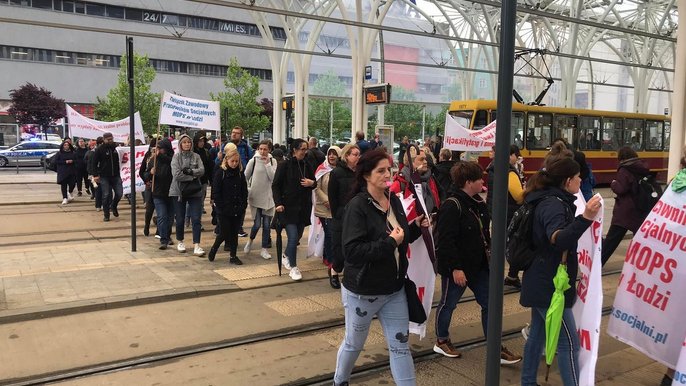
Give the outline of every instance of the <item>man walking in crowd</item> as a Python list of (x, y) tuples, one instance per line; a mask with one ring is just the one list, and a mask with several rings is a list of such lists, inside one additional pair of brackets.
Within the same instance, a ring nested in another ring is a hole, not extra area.
[(323, 163), (326, 157), (322, 151), (318, 147), (318, 141), (316, 137), (310, 137), (308, 141), (308, 149), (306, 157), (306, 162), (311, 166), (312, 170), (316, 170), (319, 165)]
[[(239, 126), (235, 126), (232, 130), (230, 136), (230, 141), (236, 145), (243, 170), (245, 170), (248, 162), (252, 157), (253, 159), (254, 152), (248, 144), (246, 140), (243, 139), (244, 133), (243, 128)], [(244, 218), (240, 220), (239, 237), (247, 237), (248, 235), (243, 229)]]
[[(114, 141), (112, 133), (106, 132), (103, 136), (103, 144), (96, 149), (93, 156), (93, 178), (95, 182), (99, 184), (102, 194), (102, 203), (104, 218), (102, 220), (106, 222), (110, 220), (110, 211), (117, 218), (119, 215), (117, 206), (123, 194), (123, 188), (120, 173), (119, 157), (116, 150), (117, 145)], [(112, 191), (114, 191), (114, 195), (112, 198)]]
[(380, 139), (379, 133), (375, 133), (374, 138), (371, 142), (370, 140), (370, 147), (371, 149), (375, 149), (380, 147), (383, 146), (383, 142)]
[(366, 140), (365, 139), (365, 135), (363, 131), (359, 131), (357, 132), (356, 133), (356, 143), (358, 146), (360, 150), (361, 154), (363, 154), (367, 151), (371, 149), (371, 147), (370, 143)]

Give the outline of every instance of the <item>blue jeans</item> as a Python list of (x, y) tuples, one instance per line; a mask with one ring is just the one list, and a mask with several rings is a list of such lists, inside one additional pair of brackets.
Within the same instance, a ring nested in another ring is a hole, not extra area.
[(333, 245), (332, 236), (331, 223), (332, 219), (328, 218), (318, 217), (321, 222), (324, 233), (324, 238), (323, 261), (330, 269), (333, 265)]
[[(573, 314), (571, 308), (564, 308), (561, 330), (557, 348), (558, 364), (561, 378), (564, 386), (575, 386), (579, 384), (579, 374), (580, 370), (578, 361), (580, 345)], [(541, 356), (545, 347), (545, 319), (547, 308), (537, 308), (533, 307), (531, 311), (530, 333), (524, 349), (523, 363), (521, 377), (521, 386), (536, 386), (536, 382), (538, 367), (541, 361)]]
[[(100, 179), (99, 186), (102, 193), (102, 208), (105, 216), (109, 216), (110, 210), (112, 208), (116, 209), (123, 195), (123, 190), (122, 181), (120, 176), (101, 176)], [(114, 197), (112, 197), (112, 191), (114, 191)]]
[(270, 226), (272, 217), (264, 214), (267, 211), (261, 208), (257, 208), (255, 216), (253, 225), (250, 232), (250, 240), (254, 240), (261, 226), (262, 228), (262, 238), (261, 247), (266, 249), (269, 243), (270, 230)]
[(336, 369), (334, 379), (334, 385), (349, 381), (352, 370), (368, 336), (370, 324), (374, 316), (377, 315), (384, 332), (388, 346), (392, 376), (396, 384), (400, 386), (412, 386), (416, 385), (414, 365), (408, 342), (409, 336), (409, 320), (406, 295), (404, 289), (389, 295), (359, 295), (349, 291), (343, 285), (341, 288), (342, 300), (345, 311), (345, 337), (338, 351)]
[(286, 224), (285, 228), (288, 241), (286, 246), (285, 253), (287, 256), (291, 267), (296, 267), (297, 265), (296, 255), (297, 251), (297, 245), (301, 237), (305, 227), (301, 224)]
[(202, 197), (193, 197), (189, 198), (173, 197), (176, 208), (176, 238), (179, 242), (184, 240), (184, 221), (186, 214), (186, 206), (188, 203), (188, 210), (192, 225), (193, 243), (200, 243), (201, 227)]
[(471, 278), (467, 282), (466, 287), (461, 287), (454, 282), (452, 275), (448, 276), (441, 275), (441, 298), (436, 311), (436, 333), (439, 340), (448, 340), (450, 336), (449, 329), (453, 312), (457, 305), (466, 288), (469, 287), (474, 294), (475, 298), (481, 309), (481, 319), (483, 332), (485, 337), (487, 333), (488, 308), (489, 286), (489, 271), (483, 268), (475, 278)]
[(161, 245), (167, 245), (171, 239), (171, 232), (172, 216), (174, 212), (173, 198), (169, 197), (164, 198), (153, 197), (153, 201), (156, 213), (157, 213), (157, 227), (160, 238)]

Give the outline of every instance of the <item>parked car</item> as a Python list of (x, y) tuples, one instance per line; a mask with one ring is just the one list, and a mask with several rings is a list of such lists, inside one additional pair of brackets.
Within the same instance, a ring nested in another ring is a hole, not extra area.
[(58, 152), (60, 148), (60, 143), (48, 141), (37, 141), (32, 141), (22, 142), (6, 150), (0, 150), (0, 167), (11, 165), (15, 165), (17, 162), (21, 165), (41, 165), (43, 156)]

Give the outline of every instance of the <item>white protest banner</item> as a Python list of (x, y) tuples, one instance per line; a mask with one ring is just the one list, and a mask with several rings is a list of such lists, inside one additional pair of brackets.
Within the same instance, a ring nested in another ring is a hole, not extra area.
[[(95, 139), (102, 136), (106, 132), (112, 133), (115, 142), (126, 143), (130, 134), (130, 121), (129, 117), (113, 122), (107, 122), (95, 120), (84, 116), (80, 114), (67, 104), (66, 106), (69, 129), (71, 136), (90, 139)], [(135, 138), (145, 143), (145, 135), (143, 131), (143, 127), (139, 112), (134, 113)]]
[[(575, 320), (581, 348), (579, 355), (580, 373), (579, 386), (590, 386), (595, 385), (595, 369), (598, 357), (598, 350), (602, 313), (603, 291), (602, 284), (601, 243), (603, 224), (603, 211), (604, 203), (601, 198), (601, 208), (593, 223), (579, 239), (577, 248), (578, 268), (577, 299), (572, 309)], [(579, 191), (575, 204), (577, 216), (584, 212), (586, 201)]]
[[(407, 250), (408, 266), (407, 275), (416, 285), (419, 298), (423, 304), (428, 320), (431, 310), (436, 278), (426, 245), (422, 237), (420, 237), (409, 245)], [(397, 193), (402, 203), (409, 224), (418, 216), (415, 209), (416, 202), (420, 202), (426, 214), (421, 184), (415, 184), (415, 188), (420, 200), (415, 200), (415, 196), (408, 191)], [(426, 323), (420, 324), (409, 322), (409, 332), (418, 335), (422, 339), (426, 334)]]
[(189, 98), (176, 95), (165, 91), (161, 103), (159, 124), (168, 124), (214, 131), (220, 131), (220, 106), (218, 101), (209, 101)]
[(653, 359), (673, 369), (677, 366), (686, 334), (686, 324), (682, 322), (686, 311), (686, 302), (680, 300), (680, 296), (686, 293), (686, 261), (681, 261), (686, 258), (686, 192), (675, 193), (669, 185), (661, 198), (648, 215), (629, 245), (619, 282), (608, 327), (608, 334), (632, 346)]
[(682, 344), (681, 352), (679, 358), (675, 371), (673, 379), (672, 386), (678, 386), (686, 384), (686, 339)]
[(443, 147), (455, 151), (485, 151), (490, 150), (495, 143), (495, 136), (496, 120), (479, 130), (470, 130), (461, 125), (448, 113), (446, 113), (445, 128), (445, 133)]
[[(127, 147), (116, 147), (119, 156), (120, 174), (122, 180), (123, 194), (131, 194), (131, 180), (130, 159), (130, 147), (126, 146)], [(135, 146), (135, 168), (133, 175), (135, 176), (136, 192), (142, 192), (145, 188), (144, 182), (139, 175), (139, 171), (145, 155), (149, 148), (149, 146)], [(172, 143), (172, 148), (176, 154), (178, 150), (178, 141), (174, 140)]]

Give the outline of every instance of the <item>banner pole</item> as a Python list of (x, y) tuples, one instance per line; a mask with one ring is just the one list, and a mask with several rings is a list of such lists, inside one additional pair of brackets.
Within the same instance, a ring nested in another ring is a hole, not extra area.
[(131, 209), (131, 248), (132, 252), (135, 252), (137, 248), (136, 241), (136, 190), (135, 169), (135, 156), (136, 152), (135, 147), (135, 124), (134, 91), (134, 64), (133, 37), (126, 37), (127, 45), (127, 73), (129, 89), (129, 108), (130, 130), (129, 136), (130, 154), (130, 181), (131, 191), (130, 195)]
[[(157, 152), (156, 149), (153, 149), (153, 154), (152, 152), (153, 160), (153, 168), (156, 171)], [(159, 121), (157, 126), (156, 143), (156, 147), (160, 140), (159, 138), (160, 134), (160, 126)], [(154, 191), (156, 173), (152, 175), (151, 190), (152, 191)]]

